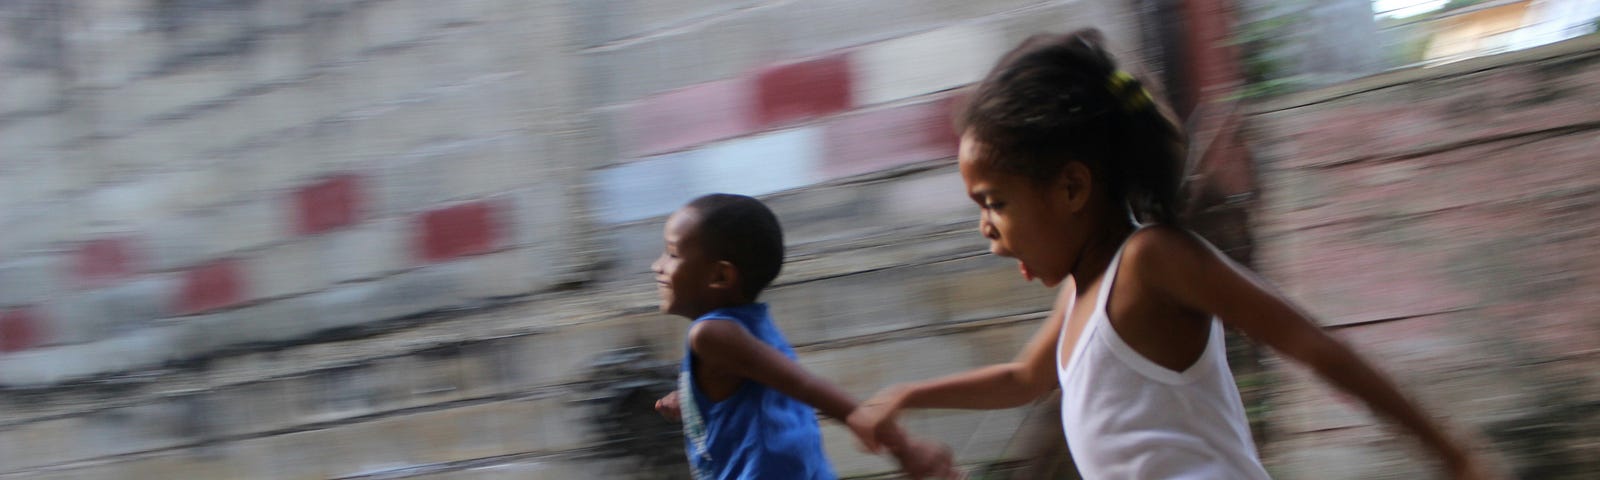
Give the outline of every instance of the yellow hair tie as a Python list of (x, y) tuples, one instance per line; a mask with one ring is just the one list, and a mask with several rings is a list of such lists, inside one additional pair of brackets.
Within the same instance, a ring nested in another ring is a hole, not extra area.
[(1153, 101), (1145, 88), (1139, 85), (1136, 78), (1127, 72), (1119, 70), (1112, 74), (1108, 82), (1108, 88), (1112, 94), (1122, 101), (1124, 107), (1129, 111), (1136, 111), (1149, 105)]

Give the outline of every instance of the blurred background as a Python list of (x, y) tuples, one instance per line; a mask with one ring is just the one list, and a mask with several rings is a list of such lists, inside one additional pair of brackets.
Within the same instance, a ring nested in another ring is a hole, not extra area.
[[(686, 322), (657, 314), (648, 266), (659, 251), (662, 217), (686, 200), (713, 190), (762, 196), (778, 213), (790, 240), (788, 265), (766, 298), (806, 366), (862, 397), (885, 385), (1011, 359), (1045, 314), (1053, 292), (1022, 283), (1013, 264), (988, 255), (952, 161), (951, 100), (1029, 34), (1099, 27), (1122, 62), (1176, 109), (1191, 132), (1193, 226), (1238, 260), (1255, 268), (1396, 378), (1433, 414), (1476, 434), (1523, 478), (1593, 478), (1600, 469), (1600, 207), (1600, 48), (1598, 0), (0, 0), (0, 479), (249, 478), (683, 478), (680, 436), (649, 408), (671, 386)], [(1230, 353), (1265, 463), (1277, 478), (1413, 478), (1437, 475), (1422, 449), (1349, 398), (1244, 339), (1231, 339)], [(907, 418), (909, 429), (949, 443), (978, 478), (1073, 478), (1048, 400), (1034, 408), (989, 412), (932, 411)], [(837, 423), (824, 421), (830, 456), (841, 474), (864, 478), (892, 473), (888, 461), (860, 454)]]

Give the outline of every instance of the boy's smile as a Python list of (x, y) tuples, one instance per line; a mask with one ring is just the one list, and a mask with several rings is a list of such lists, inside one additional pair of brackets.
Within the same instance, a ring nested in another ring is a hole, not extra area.
[(696, 234), (700, 221), (695, 211), (686, 208), (676, 212), (669, 217), (663, 232), (665, 249), (652, 266), (660, 300), (660, 312), (668, 314), (682, 316), (692, 319), (709, 311), (708, 305), (714, 301), (716, 293), (710, 288), (717, 263), (705, 255)]

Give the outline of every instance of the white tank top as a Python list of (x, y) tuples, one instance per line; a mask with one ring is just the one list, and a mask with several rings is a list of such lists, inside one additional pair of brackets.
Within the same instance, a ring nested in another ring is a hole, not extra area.
[(1213, 318), (1207, 345), (1198, 361), (1181, 373), (1153, 363), (1122, 341), (1108, 320), (1106, 300), (1113, 287), (1122, 252), (1120, 247), (1106, 271), (1094, 310), (1064, 369), (1060, 363), (1067, 326), (1063, 326), (1057, 350), (1057, 371), (1062, 390), (1061, 413), (1066, 439), (1077, 467), (1086, 479), (1270, 479), (1259, 461), (1237, 388), (1227, 362), (1222, 325)]

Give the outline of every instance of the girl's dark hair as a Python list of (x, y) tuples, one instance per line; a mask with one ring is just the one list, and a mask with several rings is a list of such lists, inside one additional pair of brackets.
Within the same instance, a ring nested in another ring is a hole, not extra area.
[(686, 206), (695, 210), (699, 217), (697, 234), (704, 252), (714, 260), (733, 263), (739, 274), (741, 292), (748, 300), (755, 301), (780, 273), (784, 258), (785, 248), (781, 226), (776, 216), (765, 204), (754, 198), (742, 195), (715, 193), (697, 197)]
[(980, 83), (957, 118), (958, 130), (973, 133), (984, 145), (981, 161), (1008, 173), (1024, 175), (1040, 182), (1053, 181), (1070, 160), (1084, 163), (1116, 204), (1126, 203), (1142, 222), (1176, 223), (1182, 207), (1179, 191), (1185, 173), (1186, 147), (1182, 132), (1161, 104), (1155, 101), (1137, 80), (1119, 70), (1110, 55), (1102, 47), (1098, 30), (1088, 29), (1066, 34), (1044, 34), (1032, 36), (1002, 58)]

